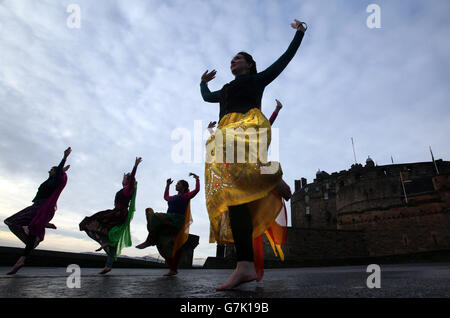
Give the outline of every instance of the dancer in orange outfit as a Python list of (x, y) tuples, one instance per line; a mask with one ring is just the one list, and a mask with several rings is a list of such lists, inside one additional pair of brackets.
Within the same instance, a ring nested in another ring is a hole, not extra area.
[(177, 194), (170, 197), (169, 190), (170, 186), (173, 182), (171, 178), (167, 179), (164, 197), (168, 204), (168, 208), (167, 213), (154, 213), (153, 209), (149, 208), (146, 209), (147, 227), (149, 233), (146, 241), (136, 246), (139, 250), (154, 245), (156, 245), (160, 254), (164, 257), (169, 268), (169, 272), (164, 276), (172, 276), (177, 274), (181, 253), (181, 248), (186, 241), (189, 235), (189, 227), (192, 222), (190, 210), (190, 200), (196, 196), (200, 189), (199, 177), (193, 173), (188, 174), (196, 179), (196, 185), (194, 191), (189, 191), (189, 185), (187, 181), (183, 180), (178, 181), (176, 185)]

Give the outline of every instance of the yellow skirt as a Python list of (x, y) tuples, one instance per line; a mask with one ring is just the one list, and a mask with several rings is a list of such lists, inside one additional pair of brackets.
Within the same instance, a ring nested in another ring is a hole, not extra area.
[(210, 221), (210, 243), (229, 244), (234, 242), (230, 226), (228, 207), (247, 203), (252, 217), (253, 227), (253, 238), (260, 236), (272, 225), (283, 207), (282, 198), (272, 190), (281, 182), (282, 174), (281, 165), (277, 162), (267, 162), (267, 150), (271, 141), (271, 127), (269, 122), (259, 109), (254, 108), (244, 114), (240, 113), (229, 113), (221, 119), (215, 132), (206, 142), (205, 189), (206, 203)]

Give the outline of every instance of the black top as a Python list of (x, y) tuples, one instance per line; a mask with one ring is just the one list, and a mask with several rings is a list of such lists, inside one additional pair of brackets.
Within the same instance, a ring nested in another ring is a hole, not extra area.
[(51, 176), (39, 186), (38, 191), (35, 197), (32, 201), (33, 202), (50, 197), (54, 190), (58, 188), (66, 159), (64, 157), (56, 169), (55, 175)]
[(114, 203), (115, 206), (127, 207), (129, 203), (130, 199), (130, 198), (123, 193), (123, 188), (116, 193)]
[(302, 31), (298, 30), (285, 53), (281, 57), (265, 70), (256, 74), (246, 74), (236, 76), (234, 80), (229, 83), (224, 85), (222, 89), (218, 91), (211, 92), (208, 87), (206, 82), (202, 81), (200, 85), (203, 99), (207, 102), (215, 103), (220, 102), (220, 107), (219, 120), (225, 115), (232, 112), (245, 113), (254, 108), (261, 108), (261, 101), (264, 89), (269, 84), (282, 72), (298, 50), (304, 35)]

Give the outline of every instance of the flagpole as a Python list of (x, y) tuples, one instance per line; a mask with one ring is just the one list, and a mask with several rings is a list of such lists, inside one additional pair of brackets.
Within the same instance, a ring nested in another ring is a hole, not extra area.
[(355, 163), (356, 165), (357, 163), (356, 157), (354, 144), (353, 137), (351, 137), (353, 151), (354, 155)]
[(402, 176), (402, 172), (400, 172), (400, 178), (402, 185), (404, 195), (406, 204), (408, 203), (408, 201), (405, 188), (404, 186), (404, 182)]
[(436, 164), (432, 151), (431, 146), (429, 146), (430, 151), (433, 163), (435, 167), (437, 174), (438, 175), (439, 175), (439, 171)]

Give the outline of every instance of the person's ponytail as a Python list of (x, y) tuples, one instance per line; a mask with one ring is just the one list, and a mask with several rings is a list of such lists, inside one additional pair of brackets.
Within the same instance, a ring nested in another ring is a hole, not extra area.
[(237, 53), (243, 55), (247, 63), (251, 63), (252, 65), (250, 69), (250, 74), (252, 74), (252, 75), (257, 73), (256, 63), (251, 55), (245, 52), (241, 52)]

